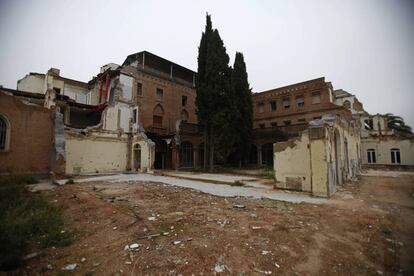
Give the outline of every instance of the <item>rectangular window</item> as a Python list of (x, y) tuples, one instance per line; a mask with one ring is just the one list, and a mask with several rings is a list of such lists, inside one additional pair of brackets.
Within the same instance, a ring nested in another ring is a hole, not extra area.
[(277, 122), (271, 122), (271, 126), (273, 127), (277, 127)]
[(319, 104), (321, 102), (320, 93), (321, 92), (315, 92), (313, 93), (312, 94), (312, 104)]
[(137, 94), (138, 96), (142, 96), (142, 83), (138, 82), (137, 83)]
[(258, 109), (259, 113), (263, 113), (264, 111), (264, 103), (263, 102), (259, 102), (258, 105)]
[(290, 109), (290, 98), (285, 98), (284, 100), (283, 98), (283, 103), (284, 109)]
[(369, 164), (375, 164), (376, 162), (376, 154), (374, 149), (368, 149), (367, 152), (367, 159)]
[(286, 126), (290, 126), (291, 125), (291, 121), (290, 120), (286, 120), (285, 122), (284, 120), (284, 125)]
[(276, 111), (277, 108), (276, 101), (271, 101), (270, 103), (271, 111)]
[(156, 98), (158, 101), (162, 101), (163, 99), (163, 89), (157, 88), (156, 91)]
[(187, 96), (182, 96), (182, 105), (183, 107), (187, 105)]
[(56, 94), (61, 94), (61, 89), (59, 88), (54, 87), (53, 90), (54, 90)]
[(299, 95), (301, 96), (297, 96), (296, 99), (296, 104), (298, 108), (302, 108), (304, 105), (304, 99), (303, 95)]
[(401, 164), (400, 154), (400, 150), (398, 149), (391, 149), (391, 160), (392, 164)]
[(265, 126), (265, 124), (263, 123), (261, 124), (259, 124), (260, 129), (261, 128), (264, 128)]
[(306, 119), (305, 118), (301, 118), (297, 120), (299, 121), (298, 122), (302, 123), (306, 122)]

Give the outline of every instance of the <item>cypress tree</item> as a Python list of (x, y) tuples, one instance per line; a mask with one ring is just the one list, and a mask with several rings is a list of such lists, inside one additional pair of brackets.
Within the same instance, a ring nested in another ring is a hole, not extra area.
[[(197, 86), (196, 85), (197, 94), (196, 103), (199, 122), (204, 126), (205, 138), (205, 148), (204, 152), (205, 158), (205, 162), (208, 154), (210, 171), (213, 169), (215, 153), (215, 146), (218, 145), (218, 149), (222, 150), (226, 148), (223, 143), (231, 143), (225, 139), (228, 136), (231, 123), (229, 120), (229, 115), (232, 111), (232, 102), (230, 80), (230, 70), (228, 65), (229, 59), (223, 42), (217, 29), (212, 30), (211, 17), (207, 13), (206, 20), (206, 27), (205, 31), (202, 35), (199, 48)], [(207, 164), (204, 162), (205, 169)]]
[(231, 82), (232, 92), (234, 99), (234, 104), (237, 109), (236, 115), (234, 120), (234, 124), (235, 129), (232, 133), (237, 133), (234, 147), (235, 155), (240, 167), (243, 161), (247, 156), (250, 148), (252, 137), (253, 109), (251, 88), (249, 87), (248, 78), (245, 61), (242, 53), (237, 52), (236, 54), (231, 77)]

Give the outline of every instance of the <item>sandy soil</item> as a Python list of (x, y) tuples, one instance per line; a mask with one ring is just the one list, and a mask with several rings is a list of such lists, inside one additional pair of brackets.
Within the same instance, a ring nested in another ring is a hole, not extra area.
[[(403, 275), (414, 275), (414, 175), (395, 177), (364, 176), (342, 189), (326, 204), (315, 205), (305, 203), (297, 204), (268, 200), (217, 197), (188, 189), (156, 183), (117, 183), (101, 182), (67, 185), (45, 192), (52, 202), (63, 206), (68, 229), (76, 234), (75, 241), (70, 247), (45, 249), (38, 257), (31, 260), (18, 273), (50, 275), (62, 274), (91, 275), (204, 275), (216, 274), (276, 275), (395, 275), (402, 272)], [(77, 267), (71, 272), (62, 271), (62, 267), (76, 262)], [(138, 248), (125, 250), (125, 246), (138, 243)]]

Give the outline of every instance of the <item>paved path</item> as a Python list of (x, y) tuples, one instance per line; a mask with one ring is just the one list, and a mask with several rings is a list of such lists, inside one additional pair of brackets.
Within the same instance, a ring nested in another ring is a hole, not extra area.
[(274, 200), (296, 203), (305, 202), (314, 204), (327, 203), (328, 199), (313, 197), (298, 193), (290, 193), (278, 190), (258, 188), (233, 186), (225, 184), (215, 184), (202, 181), (183, 179), (166, 176), (158, 176), (150, 174), (140, 173), (136, 174), (123, 174), (104, 176), (99, 176), (75, 180), (76, 183), (81, 183), (97, 181), (108, 181), (112, 183), (121, 182), (160, 182), (169, 185), (192, 189), (213, 195), (227, 197), (234, 197), (238, 196), (245, 197), (252, 197), (257, 199), (264, 198)]

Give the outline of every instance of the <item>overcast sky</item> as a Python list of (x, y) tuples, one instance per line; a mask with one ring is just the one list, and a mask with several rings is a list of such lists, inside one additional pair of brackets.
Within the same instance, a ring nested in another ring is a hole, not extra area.
[(45, 73), (50, 67), (60, 68), (62, 76), (87, 81), (99, 72), (100, 66), (110, 62), (121, 64), (128, 54), (146, 50), (194, 70), (197, 66), (198, 45), (205, 26), (205, 15), (208, 11), (212, 16), (213, 26), (219, 30), (232, 62), (236, 51), (243, 52), (246, 60), (250, 84), (255, 92), (266, 90), (324, 76), (327, 81), (331, 81), (335, 89), (341, 88), (356, 95), (369, 113), (394, 113), (402, 116), (414, 128), (414, 0), (366, 0), (243, 1), (94, 1), (80, 0), (60, 1), (0, 0), (0, 84), (5, 87), (16, 88), (16, 81), (29, 72)]

